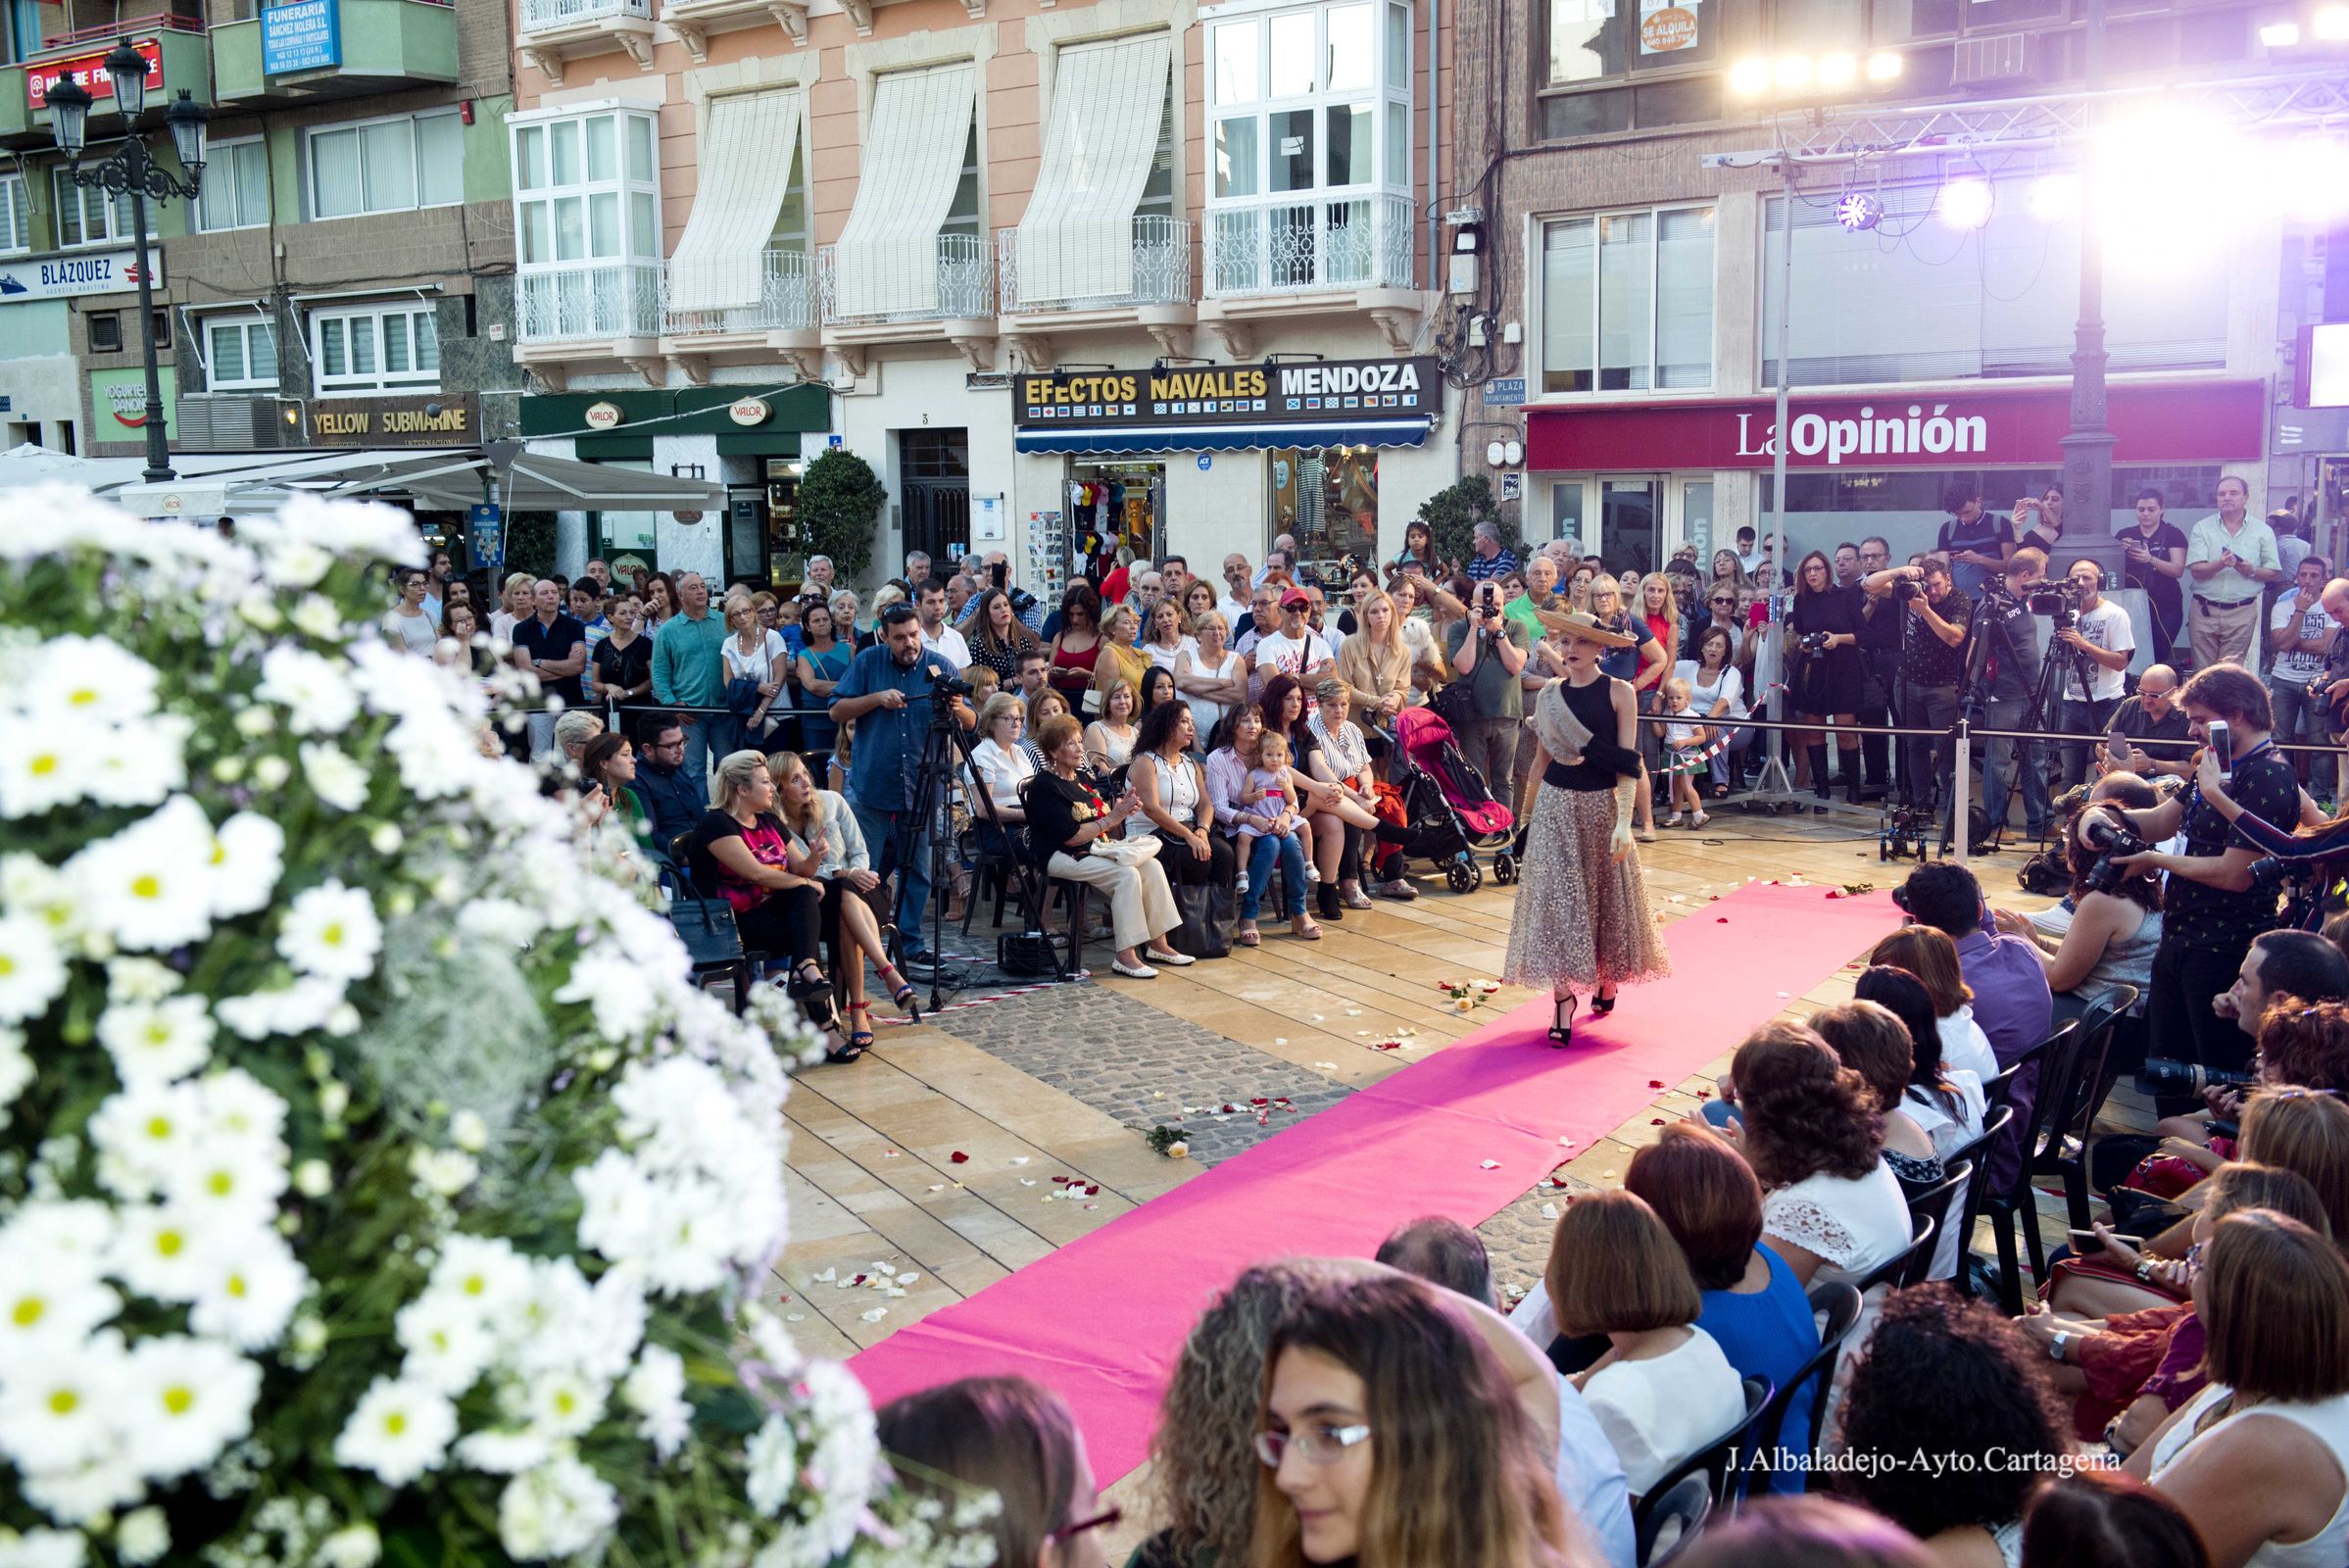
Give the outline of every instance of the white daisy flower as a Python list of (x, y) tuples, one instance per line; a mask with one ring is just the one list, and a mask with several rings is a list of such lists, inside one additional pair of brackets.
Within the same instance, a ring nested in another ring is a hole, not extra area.
[(578, 1459), (564, 1455), (515, 1478), (505, 1488), (499, 1502), (499, 1540), (510, 1556), (522, 1561), (576, 1557), (594, 1549), (619, 1519), (619, 1503), (614, 1490)]
[(285, 916), (275, 950), (301, 973), (347, 982), (363, 979), (371, 974), (382, 940), (382, 928), (367, 891), (331, 881), (296, 895)]
[(83, 1568), (86, 1550), (84, 1538), (77, 1532), (35, 1529), (20, 1534), (0, 1530), (0, 1561), (7, 1568)]
[(361, 1399), (333, 1445), (335, 1461), (348, 1467), (368, 1470), (393, 1487), (402, 1487), (442, 1464), (458, 1426), (455, 1408), (445, 1396), (417, 1382), (378, 1377)]
[(286, 708), (289, 730), (302, 735), (339, 734), (351, 725), (361, 710), (360, 695), (336, 662), (288, 643), (270, 648), (262, 659), (262, 679), (254, 694), (261, 700)]
[(119, 956), (106, 963), (107, 995), (110, 1003), (154, 1003), (179, 993), (185, 984), (180, 974), (170, 966), (152, 958), (133, 956)]
[(61, 871), (29, 854), (0, 855), (0, 909), (12, 914), (27, 914), (39, 919), (58, 943), (70, 945), (77, 941), (85, 927), (85, 901)]
[(275, 1221), (277, 1204), (290, 1181), (282, 1151), (252, 1139), (235, 1139), (207, 1135), (197, 1141), (188, 1158), (165, 1176), (164, 1197), (212, 1229), (262, 1229)]
[(31, 1020), (40, 1017), (65, 987), (69, 975), (64, 957), (47, 922), (30, 913), (0, 914), (0, 1022)]
[(0, 1230), (0, 1278), (27, 1277), (41, 1273), (53, 1284), (65, 1278), (93, 1281), (102, 1276), (117, 1229), (115, 1210), (109, 1204), (92, 1199), (37, 1200), (23, 1204)]
[(286, 1102), (241, 1068), (230, 1068), (198, 1081), (205, 1130), (209, 1136), (250, 1143), (269, 1149), (278, 1159), (285, 1157), (279, 1142), (287, 1112)]
[(531, 1431), (486, 1430), (466, 1435), (454, 1446), (457, 1457), (469, 1468), (490, 1474), (513, 1475), (531, 1469), (545, 1462), (554, 1450), (548, 1440)]
[(497, 1351), (497, 1340), (488, 1321), (472, 1301), (450, 1292), (434, 1289), (402, 1307), (395, 1318), (396, 1338), (407, 1353), (402, 1365), (402, 1375), (456, 1398), (473, 1387)]
[(83, 793), (98, 804), (121, 807), (154, 805), (186, 783), (185, 751), (194, 729), (193, 721), (182, 714), (159, 713), (144, 720), (137, 726), (99, 730), (90, 735), (84, 761)]
[(24, 1498), (59, 1523), (93, 1530), (101, 1529), (114, 1513), (146, 1495), (148, 1488), (137, 1472), (123, 1457), (118, 1445), (105, 1454), (69, 1467), (22, 1476)]
[(322, 1030), (345, 1000), (342, 983), (320, 977), (298, 979), (286, 988), (222, 999), (214, 1006), (220, 1021), (245, 1040), (259, 1040), (277, 1035), (301, 1035)]
[(532, 1430), (549, 1439), (576, 1438), (591, 1429), (604, 1413), (608, 1391), (572, 1370), (557, 1370), (516, 1385), (512, 1392), (518, 1396), (519, 1411)]
[(234, 1250), (226, 1250), (214, 1261), (211, 1282), (195, 1301), (188, 1324), (195, 1332), (217, 1338), (247, 1353), (275, 1347), (308, 1289), (310, 1279), (285, 1243), (269, 1231), (257, 1231)]
[(107, 636), (65, 635), (51, 639), (41, 648), (27, 669), (20, 692), (29, 717), (46, 720), (63, 717), (123, 725), (155, 711), (159, 676), (156, 668)]
[(130, 1350), (119, 1414), (128, 1461), (152, 1480), (168, 1480), (209, 1463), (226, 1446), (248, 1435), (261, 1378), (260, 1367), (217, 1342), (185, 1336), (166, 1336), (139, 1341)]
[(253, 912), (267, 906), (282, 869), (283, 830), (273, 819), (252, 811), (241, 811), (232, 815), (217, 829), (212, 847), (213, 911), (218, 919)]
[(193, 1084), (131, 1083), (102, 1102), (87, 1124), (87, 1134), (99, 1152), (98, 1179), (119, 1197), (135, 1200), (154, 1196), (189, 1156), (206, 1124), (204, 1096)]
[(770, 1518), (780, 1515), (798, 1482), (800, 1453), (789, 1424), (779, 1415), (770, 1415), (759, 1432), (752, 1437), (745, 1450), (746, 1472), (745, 1482), (748, 1498), (759, 1513)]
[(370, 780), (369, 772), (337, 747), (321, 742), (303, 742), (299, 750), (305, 779), (321, 801), (343, 811), (355, 811), (366, 806)]
[(1, 1277), (7, 1281), (0, 1284), (0, 1366), (17, 1366), (53, 1349), (78, 1345), (121, 1310), (122, 1300), (113, 1289), (75, 1269), (50, 1270), (33, 1267), (33, 1259), (12, 1255), (6, 1261), (26, 1265)]
[(171, 1547), (171, 1535), (167, 1518), (162, 1508), (149, 1504), (122, 1515), (116, 1530), (116, 1553), (121, 1561), (137, 1567), (160, 1559)]
[(326, 1568), (372, 1568), (380, 1557), (381, 1545), (379, 1535), (372, 1526), (362, 1523), (345, 1527), (327, 1536), (318, 1548), (318, 1561)]
[(431, 1151), (419, 1148), (412, 1152), (408, 1166), (410, 1174), (426, 1190), (444, 1198), (454, 1198), (472, 1185), (479, 1173), (478, 1163), (472, 1156), (455, 1150)]
[(533, 1287), (530, 1265), (505, 1240), (457, 1235), (446, 1238), (429, 1279), (429, 1291), (455, 1297), (475, 1311), (494, 1328), (502, 1328), (512, 1313), (529, 1299)]
[(96, 1023), (97, 1038), (113, 1057), (120, 1078), (124, 1084), (173, 1081), (196, 1071), (209, 1060), (216, 1026), (202, 997), (180, 996), (154, 1003), (123, 1003), (109, 1006)]
[(95, 732), (84, 725), (36, 728), (25, 724), (22, 741), (0, 749), (0, 817), (23, 818), (37, 815), (83, 799), (91, 772), (89, 747)]
[(66, 862), (64, 875), (79, 886), (86, 901), (84, 915), (91, 927), (131, 951), (161, 951), (192, 944), (210, 933), (210, 821), (191, 798), (176, 795), (154, 813), (110, 838), (84, 848)]
[[(136, 1294), (160, 1301), (183, 1302), (196, 1300), (213, 1284), (225, 1252), (234, 1250), (218, 1226), (180, 1204), (137, 1204), (125, 1208), (111, 1255), (111, 1272)], [(241, 1246), (246, 1234), (236, 1231), (236, 1246)]]
[(664, 1346), (645, 1345), (637, 1363), (619, 1389), (624, 1404), (641, 1417), (636, 1434), (653, 1444), (657, 1456), (664, 1462), (673, 1456), (689, 1435), (692, 1410), (684, 1396), (685, 1375), (681, 1356)]
[(74, 1345), (57, 1347), (34, 1360), (12, 1366), (8, 1377), (0, 1382), (0, 1449), (25, 1474), (69, 1470), (108, 1454), (118, 1444), (117, 1418), (125, 1391), (126, 1360), (120, 1333), (106, 1329)]

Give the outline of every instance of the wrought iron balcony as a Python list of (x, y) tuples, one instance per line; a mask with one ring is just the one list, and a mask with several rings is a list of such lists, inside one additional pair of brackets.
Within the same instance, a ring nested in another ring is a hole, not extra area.
[(618, 19), (652, 20), (651, 0), (520, 0), (519, 21), (521, 32), (528, 33), (565, 28), (582, 24)]
[[(1008, 316), (1039, 313), (1104, 310), (1154, 305), (1188, 305), (1195, 300), (1192, 257), (1197, 228), (1190, 220), (1155, 215), (1136, 215), (1131, 220), (1129, 245), (1131, 256), (1131, 287), (1120, 293), (1095, 295), (1055, 292), (1045, 298), (1036, 291), (1049, 286), (1030, 272), (1028, 289), (1024, 292), (1018, 259), (1018, 230), (1012, 227), (998, 231), (998, 273), (1002, 314)], [(1079, 268), (1098, 258), (1080, 256), (1074, 259)]]
[(1283, 199), (1215, 204), (1206, 212), (1206, 295), (1222, 297), (1365, 288), (1412, 288), (1414, 211), (1410, 196), (1381, 194), (1354, 198)]
[(670, 270), (664, 270), (661, 289), (663, 332), (668, 337), (813, 328), (817, 323), (817, 303), (810, 258), (803, 245), (770, 243), (761, 254), (760, 297), (757, 304), (710, 310), (679, 310), (672, 303), (674, 280)]
[(655, 262), (601, 262), (527, 268), (516, 273), (516, 335), (522, 344), (656, 337), (661, 329), (662, 264)]
[[(939, 234), (934, 242), (935, 303), (929, 306), (849, 314), (842, 306), (837, 246), (823, 246), (818, 253), (819, 293), (823, 323), (829, 327), (994, 318), (997, 309), (989, 245), (982, 235)], [(883, 297), (908, 298), (922, 291), (901, 286), (920, 279), (896, 278), (899, 288), (883, 291)]]

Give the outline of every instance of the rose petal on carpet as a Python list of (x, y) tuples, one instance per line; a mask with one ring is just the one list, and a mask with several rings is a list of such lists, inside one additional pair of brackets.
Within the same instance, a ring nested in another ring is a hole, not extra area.
[(1477, 1226), (1654, 1101), (1653, 1079), (1675, 1086), (1870, 947), (1902, 918), (1886, 894), (1851, 897), (1820, 887), (1751, 884), (1674, 922), (1665, 933), (1675, 971), (1667, 981), (1624, 990), (1611, 1017), (1581, 1016), (1570, 1050), (1548, 1047), (1549, 1001), (1532, 1002), (956, 1303), (934, 1311), (851, 1360), (877, 1405), (903, 1394), (971, 1375), (1024, 1375), (1058, 1391), (1073, 1407), (1101, 1486), (1135, 1468), (1146, 1456), (1164, 1381), (1199, 1312), (1249, 1263), (1295, 1255), (1369, 1255), (1397, 1224), (1436, 1213)]

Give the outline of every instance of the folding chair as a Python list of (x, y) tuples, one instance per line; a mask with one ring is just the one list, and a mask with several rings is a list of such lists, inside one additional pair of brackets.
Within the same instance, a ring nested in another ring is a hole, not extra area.
[(1755, 1421), (1752, 1473), (1746, 1488), (1749, 1495), (1756, 1482), (1777, 1472), (1772, 1460), (1784, 1447), (1783, 1426), (1796, 1396), (1806, 1388), (1812, 1390), (1804, 1457), (1817, 1455), (1828, 1403), (1828, 1395), (1840, 1349), (1861, 1311), (1862, 1296), (1854, 1286), (1843, 1282), (1825, 1282), (1812, 1288), (1808, 1298), (1821, 1320), (1821, 1347), (1786, 1384), (1775, 1391)]
[(1688, 1475), (1659, 1496), (1652, 1510), (1644, 1510), (1636, 1525), (1637, 1560), (1644, 1568), (1661, 1568), (1680, 1556), (1702, 1529), (1714, 1507), (1706, 1476)]
[(1634, 1509), (1635, 1533), (1644, 1551), (1653, 1542), (1662, 1522), (1665, 1504), (1682, 1483), (1692, 1478), (1704, 1478), (1715, 1506), (1731, 1507), (1742, 1494), (1748, 1478), (1748, 1461), (1757, 1421), (1775, 1390), (1767, 1378), (1744, 1378), (1745, 1408), (1743, 1414), (1724, 1433), (1681, 1461), (1643, 1495)]

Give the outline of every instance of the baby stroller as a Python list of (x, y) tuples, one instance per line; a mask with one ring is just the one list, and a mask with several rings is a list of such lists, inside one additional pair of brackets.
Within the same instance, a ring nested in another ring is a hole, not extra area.
[(1456, 894), (1481, 887), (1484, 870), (1474, 851), (1494, 849), (1493, 875), (1500, 886), (1515, 883), (1518, 867), (1510, 846), (1514, 822), (1510, 808), (1494, 797), (1478, 771), (1463, 759), (1447, 722), (1430, 708), (1412, 708), (1396, 715), (1395, 744), (1390, 753), (1388, 788), (1382, 790), (1380, 843), (1394, 845), (1407, 857), (1431, 859), (1444, 869), (1447, 885)]

